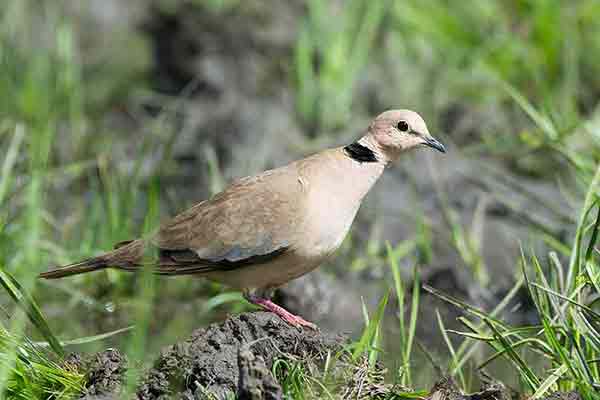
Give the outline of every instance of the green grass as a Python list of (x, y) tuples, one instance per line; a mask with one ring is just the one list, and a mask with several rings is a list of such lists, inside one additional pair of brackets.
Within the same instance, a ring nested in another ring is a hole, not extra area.
[[(0, 353), (2, 357), (1, 368), (10, 372), (4, 374), (5, 378), (2, 382), (2, 392), (4, 398), (17, 399), (65, 399), (77, 395), (83, 389), (84, 379), (83, 374), (72, 366), (54, 360), (52, 356), (41, 350), (37, 346), (23, 338), (12, 335), (3, 325), (0, 329)], [(14, 359), (12, 352), (19, 355)]]
[(413, 270), (412, 293), (411, 305), (408, 324), (406, 323), (405, 318), (406, 299), (407, 289), (401, 278), (400, 269), (398, 264), (400, 257), (394, 255), (394, 249), (387, 243), (388, 257), (388, 262), (391, 268), (394, 284), (394, 288), (398, 303), (399, 336), (400, 360), (402, 361), (397, 374), (400, 379), (400, 384), (404, 386), (413, 386), (412, 374), (413, 366), (411, 363), (411, 357), (413, 353), (413, 346), (419, 307), (420, 281), (418, 266), (416, 264)]
[[(62, 356), (62, 347), (51, 332), (39, 309), (27, 294), (35, 288), (35, 277), (47, 260), (44, 243), (48, 230), (48, 216), (44, 207), (52, 142), (59, 123), (73, 124), (80, 119), (79, 99), (68, 95), (71, 91), (77, 91), (77, 72), (72, 61), (73, 40), (69, 26), (54, 15), (47, 16), (56, 19), (56, 45), (28, 54), (26, 50), (28, 42), (36, 39), (22, 33), (30, 33), (25, 19), (20, 17), (27, 16), (29, 3), (11, 1), (4, 6), (1, 15), (0, 52), (0, 92), (5, 93), (0, 104), (0, 124), (3, 128), (0, 138), (8, 150), (4, 157), (0, 185), (0, 206), (2, 210), (0, 229), (0, 265), (7, 267), (2, 276), (3, 285), (25, 312), (15, 312), (7, 328), (3, 328), (3, 362), (0, 368), (0, 393), (13, 398), (49, 398), (56, 393), (75, 393), (81, 388), (82, 376), (75, 371), (70, 371), (39, 350), (24, 337), (27, 315), (51, 344), (57, 355)], [(16, 280), (7, 272), (12, 270)]]
[[(363, 0), (353, 0), (337, 11), (333, 6), (319, 0), (309, 0), (308, 5), (308, 14), (303, 24), (295, 49), (295, 59), (296, 95), (297, 109), (302, 119), (310, 129), (326, 133), (337, 130), (346, 124), (351, 115), (357, 82), (368, 64), (383, 17), (392, 2), (386, 0), (371, 2)], [(333, 17), (339, 22), (330, 24)]]
[[(461, 318), (461, 322), (468, 330), (464, 332), (449, 331), (472, 340), (484, 342), (493, 350), (492, 355), (479, 364), (479, 369), (485, 368), (493, 361), (500, 357), (507, 359), (519, 373), (525, 390), (533, 394), (533, 398), (540, 398), (552, 391), (559, 390), (565, 391), (576, 390), (586, 399), (598, 399), (597, 383), (600, 378), (598, 364), (600, 348), (600, 314), (594, 304), (600, 293), (599, 288), (598, 261), (593, 249), (600, 224), (599, 218), (589, 218), (591, 209), (600, 210), (597, 198), (592, 205), (583, 209), (581, 224), (576, 237), (589, 237), (587, 245), (576, 239), (572, 248), (572, 258), (577, 272), (570, 275), (555, 254), (550, 256), (551, 267), (543, 269), (539, 260), (535, 255), (523, 256), (522, 265), (526, 286), (534, 302), (540, 324), (532, 326), (512, 326), (490, 314), (430, 289), (436, 295), (462, 308), (481, 322), (476, 324), (472, 319)], [(528, 361), (532, 354), (542, 358), (544, 365), (541, 370), (535, 370)], [(589, 189), (595, 192), (598, 188), (597, 183)], [(455, 354), (454, 350), (449, 346), (451, 353)]]
[[(587, 140), (574, 129), (583, 114), (591, 112), (595, 102), (592, 93), (596, 93), (600, 85), (598, 72), (600, 68), (594, 60), (600, 51), (600, 42), (597, 34), (600, 30), (600, 22), (594, 16), (600, 12), (599, 4), (592, 0), (565, 3), (557, 0), (502, 1), (480, 2), (473, 0), (456, 4), (446, 1), (429, 0), (425, 2), (411, 1), (394, 3), (394, 26), (398, 42), (415, 65), (409, 72), (419, 71), (419, 80), (429, 81), (428, 86), (437, 95), (427, 98), (423, 95), (413, 100), (428, 109), (442, 110), (453, 103), (460, 103), (468, 108), (494, 113), (493, 118), (478, 121), (483, 125), (477, 134), (482, 140), (469, 146), (474, 150), (484, 151), (510, 162), (513, 168), (535, 175), (547, 173), (547, 167), (561, 160), (544, 152), (550, 146), (570, 147)], [(552, 116), (551, 122), (557, 128), (551, 136), (539, 134), (544, 130), (534, 130), (516, 113), (513, 104), (505, 102), (510, 95), (502, 89), (502, 82), (507, 82), (521, 92), (529, 101), (539, 105), (546, 114)], [(431, 68), (437, 64), (444, 68)]]
[[(567, 391), (576, 390), (586, 399), (598, 399), (598, 382), (600, 378), (598, 364), (600, 348), (600, 316), (596, 302), (600, 295), (598, 253), (596, 247), (600, 225), (600, 168), (593, 161), (594, 146), (591, 152), (573, 153), (567, 147), (551, 145), (551, 149), (564, 157), (568, 161), (580, 183), (585, 181), (587, 189), (582, 201), (578, 220), (570, 248), (559, 247), (565, 253), (562, 258), (552, 250), (546, 259), (547, 267), (534, 253), (526, 255), (524, 250), (520, 262), (524, 283), (534, 304), (540, 324), (532, 326), (512, 326), (492, 313), (470, 306), (464, 302), (430, 288), (427, 290), (462, 309), (476, 319), (460, 318), (461, 323), (468, 329), (464, 332), (448, 331), (466, 337), (465, 343), (475, 340), (486, 343), (492, 350), (492, 355), (479, 364), (479, 369), (485, 368), (494, 360), (503, 357), (518, 371), (524, 390), (532, 393), (532, 398), (540, 398), (555, 390)], [(520, 94), (510, 87), (509, 93), (535, 123), (542, 134), (550, 141), (557, 136), (556, 126), (545, 114), (537, 110)], [(530, 363), (531, 357), (540, 358), (544, 362), (541, 368), (533, 368)], [(452, 345), (447, 341), (455, 366), (457, 357)], [(446, 331), (440, 318), (442, 333)], [(453, 372), (461, 374), (460, 367)]]
[[(374, 314), (370, 316), (364, 304), (365, 327), (359, 339), (351, 343), (342, 350), (336, 354), (330, 353), (326, 355), (324, 365), (315, 365), (305, 360), (293, 360), (281, 359), (275, 362), (272, 369), (274, 375), (281, 384), (285, 397), (296, 400), (317, 399), (357, 398), (364, 399), (399, 399), (422, 398), (428, 392), (409, 388), (411, 365), (402, 365), (397, 375), (394, 371), (394, 380), (389, 382), (387, 371), (382, 366), (386, 354), (381, 348), (383, 329), (383, 317), (388, 302), (389, 292), (380, 301)], [(414, 328), (416, 321), (411, 319), (410, 330), (406, 333), (410, 336), (414, 336)], [(404, 351), (410, 359), (411, 342), (405, 345)], [(418, 302), (413, 294), (413, 310), (416, 310)], [(416, 311), (410, 314), (416, 316)]]
[[(156, 171), (149, 172), (157, 178), (147, 178), (144, 166), (159, 141), (164, 145), (164, 160), (170, 159), (169, 144), (172, 139), (162, 121), (169, 113), (169, 104), (164, 113), (147, 124), (148, 131), (158, 133), (144, 136), (132, 165), (117, 164), (111, 143), (115, 133), (107, 132), (95, 115), (113, 95), (104, 89), (101, 96), (95, 92), (96, 81), (85, 81), (78, 34), (60, 2), (37, 7), (35, 1), (10, 0), (0, 8), (0, 90), (4, 94), (0, 100), (0, 148), (7, 150), (0, 153), (0, 265), (4, 267), (0, 280), (15, 302), (2, 304), (10, 318), (5, 328), (0, 369), (0, 393), (9, 398), (66, 398), (82, 389), (83, 376), (62, 366), (63, 343), (69, 346), (69, 350), (98, 349), (109, 341), (124, 343), (123, 351), (140, 365), (151, 356), (148, 351), (149, 341), (156, 348), (171, 341), (167, 337), (158, 341), (148, 338), (153, 308), (153, 286), (149, 275), (137, 280), (132, 275), (108, 271), (88, 277), (76, 277), (68, 282), (37, 282), (37, 273), (53, 265), (71, 262), (111, 248), (114, 243), (149, 232), (162, 219), (158, 200), (162, 189)], [(89, 312), (93, 315), (106, 315), (114, 308), (122, 315), (129, 315), (108, 325), (79, 318)], [(167, 289), (188, 297), (195, 288), (181, 281)], [(132, 326), (134, 332), (121, 338), (98, 333)], [(133, 390), (139, 374), (139, 369), (132, 368), (125, 388)], [(53, 318), (43, 317), (33, 298), (47, 308), (50, 302)], [(51, 344), (51, 353), (33, 343), (41, 339)], [(206, 297), (221, 290), (215, 285), (207, 285)], [(192, 330), (173, 318), (175, 327)], [(167, 162), (156, 164), (164, 169)], [(76, 339), (62, 340), (56, 336)], [(59, 302), (47, 301), (58, 297)], [(205, 313), (203, 319), (213, 318)]]

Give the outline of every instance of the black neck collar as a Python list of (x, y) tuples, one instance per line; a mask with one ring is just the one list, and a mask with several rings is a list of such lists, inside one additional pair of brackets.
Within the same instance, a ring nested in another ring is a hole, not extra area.
[(372, 150), (365, 146), (357, 142), (351, 144), (344, 147), (344, 150), (347, 156), (360, 163), (367, 162), (367, 163), (374, 162), (378, 161), (376, 154)]

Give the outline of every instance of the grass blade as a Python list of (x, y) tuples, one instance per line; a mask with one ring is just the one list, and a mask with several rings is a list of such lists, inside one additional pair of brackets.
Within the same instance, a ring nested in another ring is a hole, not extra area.
[(472, 306), (467, 303), (434, 288), (424, 283), (423, 289), (437, 297), (479, 318), (483, 319), (485, 318), (506, 329), (507, 327), (505, 323), (497, 319), (490, 314), (479, 308)]
[(356, 361), (360, 355), (364, 353), (371, 345), (384, 314), (385, 308), (387, 304), (389, 296), (389, 291), (380, 301), (375, 314), (370, 320), (362, 335), (360, 339), (356, 345), (352, 353), (352, 360)]
[[(60, 341), (61, 346), (77, 345), (86, 344), (94, 342), (103, 340), (116, 335), (132, 330), (136, 326), (132, 325), (127, 327), (96, 335), (90, 336), (74, 339), (68, 340), (64, 340)], [(45, 342), (34, 342), (34, 345), (41, 347), (45, 347), (49, 346), (49, 343)]]
[(502, 349), (506, 349), (507, 356), (521, 372), (526, 382), (531, 389), (534, 390), (540, 385), (539, 379), (523, 359), (517, 354), (512, 345), (500, 332), (490, 319), (484, 318), (483, 321), (493, 333), (499, 344)]
[[(441, 316), (438, 309), (436, 307), (436, 316), (438, 323), (439, 328), (443, 338), (450, 352), (451, 356), (451, 366), (450, 370), (454, 370), (455, 367), (458, 363), (458, 359), (453, 345), (449, 338)], [(455, 371), (458, 373), (462, 388), (465, 389), (466, 383), (462, 369), (462, 368)]]
[(599, 164), (591, 181), (585, 197), (581, 213), (579, 218), (574, 241), (572, 248), (571, 256), (569, 262), (569, 267), (567, 279), (567, 290), (569, 290), (576, 285), (575, 278), (579, 275), (580, 267), (580, 262), (581, 242), (583, 239), (584, 227), (588, 216), (594, 206), (597, 188), (600, 183), (600, 166)]
[(24, 130), (22, 125), (17, 125), (15, 132), (8, 149), (2, 166), (0, 178), (0, 204), (1, 204), (8, 190), (12, 175), (12, 173), (24, 135)]
[(61, 357), (65, 354), (61, 344), (50, 329), (36, 302), (9, 273), (0, 267), (0, 283), (5, 289), (19, 307), (24, 311), (30, 321), (37, 329), (46, 340), (54, 352)]
[(575, 306), (580, 308), (588, 313), (596, 319), (600, 321), (600, 314), (595, 311), (589, 307), (576, 301), (553, 290), (548, 287), (543, 286), (534, 282), (531, 282), (530, 285), (540, 290), (545, 292), (550, 295), (557, 297)]
[[(419, 305), (420, 287), (420, 277), (418, 268), (415, 264), (414, 269), (414, 274), (412, 292), (411, 309), (410, 320), (408, 330), (408, 335), (405, 348), (404, 349), (404, 358), (405, 366), (408, 367), (410, 362), (410, 357), (412, 353), (412, 347), (416, 330), (416, 325)], [(410, 373), (409, 374), (410, 368), (407, 368), (407, 383), (412, 384)]]
[(566, 364), (562, 364), (560, 367), (553, 372), (542, 382), (534, 393), (530, 398), (531, 400), (535, 400), (543, 397), (550, 388), (567, 372), (568, 368)]

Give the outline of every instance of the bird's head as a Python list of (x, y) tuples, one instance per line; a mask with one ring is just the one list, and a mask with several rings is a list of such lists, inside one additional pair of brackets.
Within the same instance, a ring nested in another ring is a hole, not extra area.
[(370, 125), (366, 136), (362, 138), (360, 142), (388, 161), (394, 161), (403, 152), (416, 147), (427, 146), (444, 153), (446, 152), (445, 147), (436, 139), (430, 134), (423, 118), (416, 112), (409, 110), (388, 110), (377, 116)]

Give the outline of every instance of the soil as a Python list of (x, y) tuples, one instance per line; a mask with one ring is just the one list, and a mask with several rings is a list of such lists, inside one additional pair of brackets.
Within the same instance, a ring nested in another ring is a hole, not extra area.
[[(270, 370), (277, 359), (300, 360), (307, 363), (321, 364), (328, 351), (335, 352), (341, 349), (346, 340), (341, 336), (289, 325), (273, 314), (265, 312), (252, 312), (233, 316), (221, 323), (215, 323), (206, 328), (196, 330), (189, 339), (166, 348), (145, 375), (137, 392), (137, 398), (145, 400), (177, 397), (182, 399), (211, 398), (224, 399), (233, 393), (240, 399), (280, 399), (283, 391)], [(125, 358), (115, 350), (108, 350), (94, 356), (91, 362), (81, 364), (88, 367), (86, 400), (108, 395), (118, 396), (126, 366)]]
[[(283, 398), (283, 389), (271, 372), (274, 362), (279, 359), (301, 361), (309, 368), (323, 364), (328, 353), (338, 353), (347, 342), (344, 336), (328, 334), (306, 328), (292, 327), (270, 312), (253, 312), (233, 316), (224, 321), (196, 331), (186, 341), (167, 347), (145, 375), (134, 397), (139, 400), (170, 399), (175, 398), (187, 400), (198, 399), (229, 399), (232, 395), (241, 400), (275, 400)], [(84, 360), (75, 353), (66, 361), (82, 370), (86, 370), (86, 390), (80, 399), (93, 400), (107, 400), (121, 398), (122, 385), (127, 367), (127, 360), (118, 350), (109, 349)], [(384, 383), (385, 370), (379, 363), (373, 373), (358, 365), (349, 366), (346, 386), (342, 386), (342, 398), (386, 399), (392, 392), (394, 386)], [(490, 381), (484, 383), (478, 392), (467, 394), (460, 390), (452, 377), (442, 376), (427, 394), (426, 400), (507, 400), (518, 398), (518, 394), (511, 391), (500, 382)], [(544, 400), (581, 400), (577, 392), (556, 392), (547, 396)], [(369, 383), (365, 384), (367, 373), (370, 377)]]
[(118, 392), (121, 387), (122, 379), (126, 369), (127, 362), (125, 357), (116, 349), (108, 349), (98, 353), (87, 359), (82, 358), (79, 354), (72, 354), (64, 361), (82, 371), (86, 371), (86, 389), (81, 399), (92, 400), (110, 399)]

